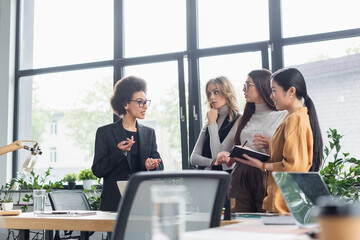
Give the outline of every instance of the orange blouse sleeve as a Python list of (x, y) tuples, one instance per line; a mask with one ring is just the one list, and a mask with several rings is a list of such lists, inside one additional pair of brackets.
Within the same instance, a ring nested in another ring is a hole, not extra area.
[(273, 166), (275, 171), (302, 172), (307, 172), (310, 168), (312, 164), (313, 148), (313, 140), (311, 126), (307, 116), (303, 116), (295, 114), (289, 118), (285, 127), (284, 136), (285, 140), (283, 148), (283, 159), (279, 162), (275, 162)]

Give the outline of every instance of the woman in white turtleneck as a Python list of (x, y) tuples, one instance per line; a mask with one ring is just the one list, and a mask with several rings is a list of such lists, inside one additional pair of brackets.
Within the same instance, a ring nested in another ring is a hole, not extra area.
[[(244, 144), (249, 147), (258, 151), (267, 153), (269, 145), (269, 141), (277, 128), (284, 118), (287, 113), (286, 111), (277, 111), (270, 97), (271, 92), (270, 83), (271, 72), (265, 69), (260, 70), (254, 70), (249, 73), (243, 89), (245, 98), (247, 103), (245, 107), (243, 116), (240, 118), (234, 140), (235, 145), (240, 145)], [(235, 198), (235, 205), (232, 209), (233, 212), (262, 212), (262, 205), (265, 194), (265, 172), (257, 168), (252, 167), (237, 161), (232, 174), (231, 184), (229, 193), (231, 198)], [(220, 152), (216, 164), (231, 163), (231, 159), (227, 156), (229, 152)]]
[(234, 89), (230, 81), (227, 77), (221, 76), (216, 78), (215, 78), (208, 81), (205, 88), (207, 99), (207, 103), (210, 110), (207, 112), (205, 125), (199, 136), (190, 158), (191, 164), (196, 165), (201, 169), (226, 170), (231, 171), (232, 166), (228, 167), (227, 164), (216, 166), (214, 166), (218, 153), (222, 151), (230, 151), (233, 146), (237, 123), (235, 124), (240, 115), (238, 110), (236, 97)]

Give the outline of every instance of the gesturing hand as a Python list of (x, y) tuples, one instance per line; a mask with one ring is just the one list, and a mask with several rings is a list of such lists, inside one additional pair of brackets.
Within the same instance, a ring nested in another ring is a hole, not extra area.
[(228, 168), (229, 167), (235, 162), (229, 157), (230, 153), (228, 152), (225, 151), (218, 153), (217, 158), (214, 164), (215, 165), (227, 164)]
[(158, 167), (160, 162), (162, 161), (159, 157), (159, 159), (148, 158), (147, 160), (146, 158), (145, 165), (145, 166), (148, 171), (151, 170), (152, 170)]
[(123, 142), (118, 143), (117, 147), (121, 150), (124, 151), (130, 151), (131, 149), (131, 148), (135, 142), (133, 137), (132, 135), (130, 140), (128, 137), (126, 141), (121, 141)]

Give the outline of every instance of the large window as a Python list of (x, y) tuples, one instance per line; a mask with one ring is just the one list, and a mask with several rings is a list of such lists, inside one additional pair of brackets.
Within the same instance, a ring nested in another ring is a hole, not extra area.
[(251, 52), (249, 53), (243, 53), (211, 57), (201, 58), (200, 61), (200, 80), (201, 92), (202, 114), (205, 117), (208, 110), (208, 106), (204, 104), (206, 101), (205, 88), (207, 81), (211, 79), (222, 75), (228, 77), (232, 83), (237, 95), (237, 99), (239, 104), (240, 109), (242, 112), (245, 101), (242, 89), (243, 89), (243, 84), (245, 81), (249, 72), (254, 69), (261, 69), (262, 64), (261, 53), (259, 52)]
[[(54, 178), (60, 179), (67, 173), (79, 172), (80, 169), (89, 168), (92, 163), (94, 148), (95, 132), (98, 127), (112, 122), (112, 112), (110, 106), (109, 99), (112, 93), (113, 73), (112, 68), (97, 69), (38, 75), (30, 77), (24, 77), (20, 79), (19, 132), (19, 139), (33, 139), (38, 141), (43, 153), (38, 159), (35, 169), (42, 172), (49, 167), (53, 167), (52, 176)], [(28, 153), (24, 151), (19, 152), (20, 156), (18, 164), (18, 168), (20, 169)]]
[(360, 53), (360, 36), (355, 38), (348, 38), (339, 40), (335, 40), (316, 42), (301, 44), (286, 46), (284, 48), (284, 62), (285, 66), (295, 65), (312, 62), (325, 61), (329, 59), (342, 57), (358, 53)]
[(159, 54), (171, 52), (184, 51), (186, 48), (186, 5), (184, 0), (129, 0), (124, 0), (124, 14), (125, 46), (125, 53), (126, 57), (130, 57)]
[(266, 0), (249, 1), (229, 0), (224, 0), (220, 1), (216, 0), (198, 0), (199, 18), (199, 44), (200, 48), (214, 47), (228, 45), (232, 45), (250, 42), (257, 42), (267, 40), (269, 39), (268, 20), (268, 1)]
[(113, 0), (104, 0), (100, 1), (94, 0), (54, 0), (50, 1), (44, 0), (22, 0), (21, 4), (23, 8), (21, 19), (21, 33), (20, 51), (21, 55), (20, 60), (20, 69), (42, 68), (63, 65), (67, 65), (105, 60), (109, 60), (113, 58)]
[(182, 165), (180, 132), (179, 95), (179, 84), (177, 62), (166, 62), (162, 63), (158, 63), (126, 67), (125, 70), (126, 75), (138, 75), (145, 79), (148, 83), (147, 98), (151, 100), (151, 105), (148, 109), (145, 119), (141, 123), (155, 129), (157, 141), (158, 150), (164, 162), (164, 165), (167, 170), (182, 170)]
[[(317, 112), (324, 141), (327, 145), (327, 135), (326, 131), (330, 128), (337, 129), (340, 134), (345, 135), (342, 139), (342, 151), (351, 153), (351, 156), (360, 157), (360, 151), (358, 147), (360, 143), (358, 135), (360, 128), (359, 124), (360, 114), (354, 109), (359, 109), (360, 103), (360, 99), (358, 96), (360, 88), (360, 38), (351, 38), (349, 39), (295, 45), (285, 47), (284, 52), (284, 59), (287, 67), (293, 65), (303, 73), (306, 80), (309, 95), (314, 102)], [(307, 52), (306, 57), (300, 55), (301, 52)]]
[[(360, 24), (358, 18), (359, 3), (355, 0), (333, 1), (264, 0), (254, 1), (223, 0), (76, 0), (20, 0), (19, 8), (17, 41), (16, 92), (15, 139), (38, 139), (43, 152), (35, 166), (40, 171), (50, 166), (54, 168), (52, 176), (62, 178), (65, 173), (91, 167), (96, 128), (114, 120), (109, 101), (115, 81), (127, 75), (138, 75), (148, 82), (148, 98), (153, 101), (142, 124), (155, 128), (159, 151), (165, 163), (165, 170), (176, 170), (189, 167), (188, 160), (201, 128), (207, 108), (203, 105), (205, 101), (204, 88), (207, 80), (224, 74), (232, 81), (237, 93), (240, 109), (244, 107), (242, 85), (250, 71), (271, 65), (273, 71), (285, 66), (297, 66), (304, 74), (308, 84), (309, 93), (316, 105), (324, 137), (327, 128), (337, 128), (344, 136), (344, 150), (360, 155), (357, 148), (359, 141), (355, 133), (359, 131), (356, 124), (360, 119), (356, 111), (358, 104), (359, 84)], [(13, 175), (25, 160), (28, 152), (18, 151)]]
[(360, 7), (360, 2), (357, 0), (315, 0), (317, 1), (309, 0), (281, 0), (282, 5), (283, 31), (284, 37), (289, 37), (313, 34), (336, 31), (351, 29), (360, 27), (360, 23), (358, 14)]

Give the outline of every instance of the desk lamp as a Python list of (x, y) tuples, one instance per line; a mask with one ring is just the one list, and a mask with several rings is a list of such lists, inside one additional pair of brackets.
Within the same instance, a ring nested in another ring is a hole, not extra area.
[[(31, 172), (35, 164), (36, 160), (36, 156), (37, 154), (41, 155), (42, 153), (37, 142), (32, 140), (18, 140), (8, 145), (1, 147), (0, 148), (0, 155), (1, 155), (18, 150), (19, 149), (23, 148), (30, 151), (30, 155), (26, 160), (23, 165), (23, 171), (27, 172)], [(35, 143), (33, 147), (30, 147), (23, 145), (23, 142), (31, 142)]]

